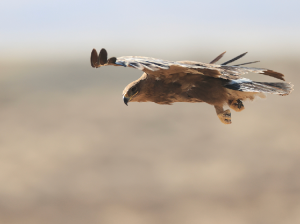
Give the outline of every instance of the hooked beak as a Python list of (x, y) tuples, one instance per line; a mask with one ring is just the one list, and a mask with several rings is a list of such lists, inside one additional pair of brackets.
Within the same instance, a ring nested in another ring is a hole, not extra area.
[(128, 105), (129, 100), (130, 102), (130, 98), (128, 98), (125, 96), (123, 96), (123, 100), (126, 105), (127, 107)]

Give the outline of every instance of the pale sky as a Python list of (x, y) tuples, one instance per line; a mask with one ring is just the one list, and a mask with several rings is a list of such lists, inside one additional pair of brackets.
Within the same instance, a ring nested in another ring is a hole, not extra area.
[(53, 0), (49, 1), (41, 0), (12, 0), (0, 2), (0, 25), (1, 29), (0, 42), (0, 60), (24, 59), (29, 60), (39, 58), (54, 59), (79, 59), (79, 55), (87, 53), (93, 48), (100, 48), (105, 47), (120, 55), (136, 54), (141, 55), (148, 54), (164, 55), (164, 52), (187, 55), (187, 52), (212, 51), (221, 52), (225, 50), (256, 51), (278, 53), (300, 55), (300, 1), (279, 1), (263, 0), (241, 1), (233, 0), (223, 1), (219, 0), (211, 1), (188, 0), (184, 1), (165, 1), (161, 0), (143, 1), (132, 0), (124, 1), (118, 0), (114, 1), (90, 0), (81, 1), (71, 0)]

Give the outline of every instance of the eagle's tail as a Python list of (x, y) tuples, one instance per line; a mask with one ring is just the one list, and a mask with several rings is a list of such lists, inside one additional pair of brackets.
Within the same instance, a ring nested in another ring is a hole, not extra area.
[(292, 90), (293, 90), (293, 86), (291, 83), (279, 82), (256, 82), (249, 79), (243, 78), (242, 79), (232, 80), (225, 85), (226, 88), (243, 92), (255, 92), (268, 93), (282, 95), (289, 95)]

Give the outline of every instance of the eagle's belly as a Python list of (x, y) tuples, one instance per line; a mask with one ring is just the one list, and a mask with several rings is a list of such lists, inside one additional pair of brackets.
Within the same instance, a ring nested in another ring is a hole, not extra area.
[(172, 82), (168, 82), (168, 80), (156, 80), (153, 84), (151, 89), (148, 93), (148, 100), (160, 104), (171, 104), (175, 102), (189, 102), (193, 103), (198, 102), (204, 102), (215, 105), (217, 104), (221, 104), (227, 101), (228, 97), (228, 92), (223, 86), (225, 80), (216, 78), (208, 77), (200, 75), (194, 76), (190, 79), (184, 78), (175, 80)]

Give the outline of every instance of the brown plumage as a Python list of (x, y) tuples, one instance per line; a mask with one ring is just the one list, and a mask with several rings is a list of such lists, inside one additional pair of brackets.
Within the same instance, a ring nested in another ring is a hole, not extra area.
[(130, 102), (154, 102), (160, 104), (171, 104), (175, 102), (188, 102), (192, 103), (199, 102), (205, 102), (214, 106), (219, 119), (226, 124), (231, 124), (231, 113), (229, 109), (224, 111), (223, 106), (227, 104), (232, 109), (236, 111), (240, 111), (244, 109), (243, 100), (249, 99), (252, 100), (257, 96), (264, 97), (264, 93), (269, 93), (281, 95), (288, 95), (293, 89), (292, 83), (280, 82), (255, 82), (245, 78), (241, 78), (241, 75), (251, 72), (267, 75), (284, 81), (283, 74), (268, 69), (244, 67), (239, 66), (256, 62), (250, 62), (228, 67), (228, 64), (244, 56), (247, 52), (240, 55), (220, 65), (214, 64), (224, 56), (225, 52), (221, 54), (208, 64), (199, 62), (189, 61), (170, 61), (138, 56), (114, 57), (107, 59), (107, 51), (103, 48), (98, 55), (97, 51), (94, 48), (91, 55), (91, 65), (95, 68), (108, 65), (118, 66), (131, 67), (144, 71), (144, 74), (137, 80), (126, 86), (123, 92), (123, 100), (126, 105)]

